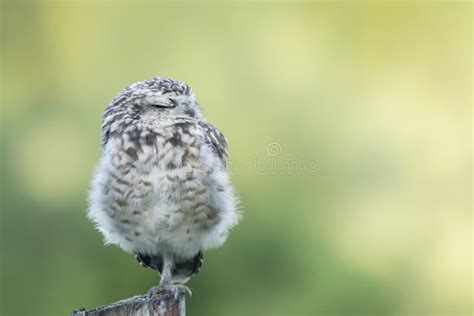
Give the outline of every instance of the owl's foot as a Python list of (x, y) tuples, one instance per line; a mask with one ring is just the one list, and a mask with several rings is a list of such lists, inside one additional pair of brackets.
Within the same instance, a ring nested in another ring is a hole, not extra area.
[(187, 295), (192, 296), (192, 292), (186, 285), (182, 284), (175, 284), (171, 286), (174, 288), (175, 288), (176, 291), (178, 291), (178, 294), (183, 294)]
[(192, 294), (191, 290), (186, 286), (181, 284), (161, 284), (163, 285), (156, 286), (149, 289), (148, 294), (149, 297), (158, 296), (165, 294), (171, 294), (177, 300), (179, 296), (183, 294), (191, 296)]
[(161, 286), (155, 286), (149, 289), (147, 294), (150, 298), (155, 296), (159, 296), (167, 292), (167, 289), (165, 287)]

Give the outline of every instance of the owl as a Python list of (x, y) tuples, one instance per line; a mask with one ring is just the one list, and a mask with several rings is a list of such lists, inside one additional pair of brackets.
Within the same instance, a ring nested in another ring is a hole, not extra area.
[(160, 271), (160, 287), (175, 284), (183, 284), (199, 271), (202, 264), (204, 250), (222, 245), (228, 236), (230, 229), (238, 223), (240, 217), (237, 208), (237, 199), (226, 169), (227, 143), (223, 134), (206, 120), (191, 88), (185, 83), (170, 78), (157, 77), (128, 86), (120, 92), (105, 109), (102, 126), (102, 154), (93, 178), (90, 191), (88, 216), (104, 236), (105, 243), (117, 245), (127, 252), (133, 254), (142, 265)]

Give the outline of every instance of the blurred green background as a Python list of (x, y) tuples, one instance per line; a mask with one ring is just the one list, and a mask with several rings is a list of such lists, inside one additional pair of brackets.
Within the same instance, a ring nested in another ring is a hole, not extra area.
[(229, 139), (231, 172), (245, 216), (223, 248), (207, 252), (202, 272), (188, 283), (194, 294), (187, 301), (188, 315), (470, 315), (472, 311), (472, 172), (471, 168), (472, 10), (471, 3), (360, 3), (192, 3), (53, 1), (1, 1), (2, 164), (1, 255), (1, 315), (65, 315), (78, 306), (91, 308), (144, 292), (159, 281), (155, 272), (141, 268), (133, 257), (114, 247), (103, 247), (102, 238), (86, 218), (88, 182), (99, 156), (101, 114), (104, 108), (118, 91), (130, 83), (158, 75), (175, 77), (192, 85), (207, 116)]

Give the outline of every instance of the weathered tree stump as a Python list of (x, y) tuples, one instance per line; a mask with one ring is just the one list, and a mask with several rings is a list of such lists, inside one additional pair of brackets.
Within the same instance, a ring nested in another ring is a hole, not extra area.
[(185, 316), (185, 297), (187, 292), (181, 288), (171, 286), (169, 291), (156, 290), (158, 288), (153, 288), (149, 290), (148, 294), (136, 296), (104, 306), (89, 310), (81, 308), (75, 310), (69, 315), (74, 316)]

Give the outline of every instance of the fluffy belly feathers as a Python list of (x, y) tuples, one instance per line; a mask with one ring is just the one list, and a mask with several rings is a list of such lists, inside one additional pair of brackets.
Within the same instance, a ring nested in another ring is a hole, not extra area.
[(102, 158), (97, 169), (90, 197), (89, 217), (95, 222), (98, 229), (102, 232), (107, 243), (116, 244), (128, 252), (139, 252), (151, 254), (169, 253), (179, 258), (191, 258), (201, 250), (221, 245), (227, 237), (229, 229), (237, 223), (236, 199), (223, 164), (205, 141), (202, 131), (198, 125), (190, 123), (182, 123), (133, 131), (111, 138), (106, 147)]

